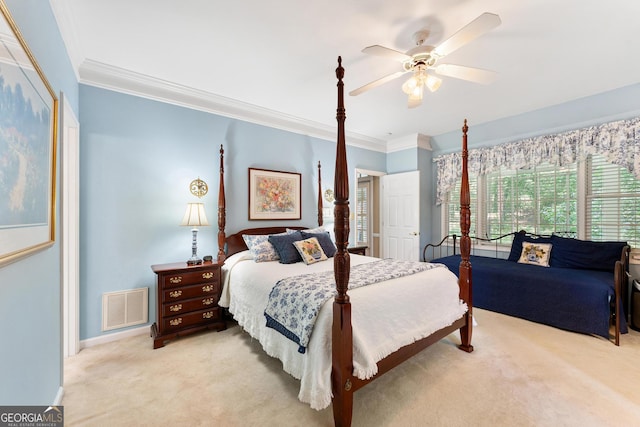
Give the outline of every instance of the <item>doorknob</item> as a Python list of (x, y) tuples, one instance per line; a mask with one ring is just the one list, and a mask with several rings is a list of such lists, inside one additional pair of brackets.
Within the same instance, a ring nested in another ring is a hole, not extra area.
[(411, 235), (416, 236), (420, 235), (419, 234), (418, 232), (412, 232)]

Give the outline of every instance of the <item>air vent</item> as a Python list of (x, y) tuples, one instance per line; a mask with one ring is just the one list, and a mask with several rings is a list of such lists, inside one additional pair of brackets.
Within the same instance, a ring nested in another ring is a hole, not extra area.
[(148, 322), (148, 287), (108, 293), (103, 294), (102, 303), (102, 331), (106, 331), (146, 323)]

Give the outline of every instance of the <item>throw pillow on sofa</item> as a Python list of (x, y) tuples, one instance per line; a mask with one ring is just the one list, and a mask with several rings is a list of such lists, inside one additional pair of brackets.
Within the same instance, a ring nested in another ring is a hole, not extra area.
[(550, 262), (552, 267), (584, 269), (597, 270), (613, 272), (616, 261), (620, 260), (623, 248), (628, 244), (625, 242), (604, 242), (588, 241), (570, 238), (565, 238), (557, 236), (552, 236), (553, 249)]
[(522, 254), (517, 262), (520, 263), (549, 267), (549, 262), (551, 254), (552, 244), (548, 243), (538, 243), (524, 242), (522, 245)]
[(524, 242), (539, 243), (552, 243), (551, 237), (541, 236), (537, 237), (526, 235), (524, 231), (516, 233), (513, 240), (510, 253), (508, 259), (509, 261), (516, 262), (520, 259), (522, 252)]

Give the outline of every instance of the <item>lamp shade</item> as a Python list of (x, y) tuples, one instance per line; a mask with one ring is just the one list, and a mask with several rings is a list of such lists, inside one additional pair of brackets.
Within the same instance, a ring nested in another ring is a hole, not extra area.
[(209, 224), (205, 212), (204, 207), (204, 203), (188, 203), (186, 211), (184, 216), (180, 225), (185, 226), (208, 226)]

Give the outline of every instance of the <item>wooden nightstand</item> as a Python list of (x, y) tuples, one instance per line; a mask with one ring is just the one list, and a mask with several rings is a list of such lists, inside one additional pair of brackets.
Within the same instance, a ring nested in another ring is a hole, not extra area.
[(165, 341), (187, 334), (206, 329), (225, 330), (226, 326), (223, 311), (218, 305), (221, 292), (220, 268), (222, 264), (215, 261), (198, 265), (188, 266), (186, 262), (155, 265), (151, 267), (157, 277), (157, 321), (151, 327), (151, 335), (154, 340), (154, 349), (164, 346)]
[(357, 254), (361, 255), (365, 255), (365, 252), (368, 247), (369, 246), (356, 246), (352, 247), (348, 247), (347, 249), (349, 253)]

